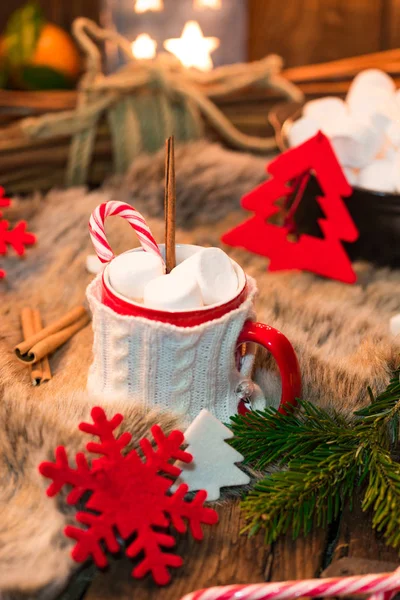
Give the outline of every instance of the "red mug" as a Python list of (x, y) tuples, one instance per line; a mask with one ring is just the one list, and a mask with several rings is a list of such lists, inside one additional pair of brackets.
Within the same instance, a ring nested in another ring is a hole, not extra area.
[[(236, 262), (231, 261), (238, 277), (238, 287), (234, 296), (223, 303), (185, 311), (158, 310), (152, 309), (122, 296), (113, 289), (110, 283), (108, 273), (108, 264), (103, 272), (101, 283), (101, 303), (119, 315), (138, 317), (152, 321), (169, 324), (181, 328), (195, 328), (211, 322), (219, 323), (221, 318), (230, 313), (234, 316), (254, 292), (254, 283), (250, 284), (251, 278), (247, 278), (242, 268)], [(235, 346), (232, 350), (232, 359), (242, 344), (253, 343), (261, 345), (271, 353), (275, 360), (279, 369), (282, 382), (282, 392), (280, 401), (279, 412), (284, 413), (285, 404), (296, 405), (296, 399), (300, 397), (301, 391), (301, 379), (299, 365), (295, 351), (287, 338), (278, 330), (268, 325), (247, 319), (244, 323)], [(176, 244), (176, 255), (178, 264), (199, 250), (198, 246)], [(240, 400), (237, 407), (237, 412), (243, 414), (248, 411), (247, 405), (244, 400)], [(160, 251), (164, 253), (164, 246), (160, 245)], [(140, 247), (131, 251), (143, 251)]]

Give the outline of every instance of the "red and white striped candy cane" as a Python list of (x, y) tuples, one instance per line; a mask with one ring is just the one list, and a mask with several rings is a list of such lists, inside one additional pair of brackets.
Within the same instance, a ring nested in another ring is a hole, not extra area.
[(392, 594), (400, 589), (400, 568), (392, 573), (388, 573), (372, 575), (320, 579), (302, 580), (284, 582), (262, 583), (247, 585), (233, 585), (208, 588), (190, 593), (184, 596), (181, 600), (282, 600), (295, 599), (301, 597), (323, 597), (346, 596), (354, 594), (364, 594), (374, 598), (390, 598)]
[(89, 228), (91, 239), (98, 257), (102, 263), (107, 263), (112, 260), (115, 256), (107, 240), (104, 227), (106, 218), (110, 216), (119, 216), (127, 220), (135, 231), (139, 239), (144, 251), (152, 252), (158, 256), (164, 261), (157, 244), (143, 216), (137, 210), (126, 203), (115, 201), (110, 201), (100, 204), (93, 212), (89, 221)]

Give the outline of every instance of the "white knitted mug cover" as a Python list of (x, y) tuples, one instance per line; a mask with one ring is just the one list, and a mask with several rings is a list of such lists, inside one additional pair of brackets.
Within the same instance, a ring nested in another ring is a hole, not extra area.
[[(230, 416), (237, 413), (238, 397), (242, 392), (239, 386), (248, 379), (252, 364), (252, 359), (246, 362), (246, 373), (240, 373), (236, 366), (235, 354), (240, 333), (246, 321), (254, 318), (253, 303), (257, 289), (254, 279), (247, 277), (248, 295), (242, 304), (222, 317), (194, 327), (185, 328), (140, 317), (120, 315), (101, 302), (102, 283), (100, 274), (88, 287), (87, 296), (93, 315), (94, 342), (93, 347), (93, 359), (88, 378), (88, 390), (96, 396), (111, 399), (126, 399), (143, 402), (146, 406), (176, 411), (188, 421), (193, 420), (204, 407), (223, 422), (227, 422)], [(258, 392), (257, 406), (264, 402)]]

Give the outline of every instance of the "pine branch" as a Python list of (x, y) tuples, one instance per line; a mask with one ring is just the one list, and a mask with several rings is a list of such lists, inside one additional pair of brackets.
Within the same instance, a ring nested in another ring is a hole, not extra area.
[(400, 398), (400, 368), (393, 373), (393, 374), (388, 385), (385, 390), (375, 398), (368, 387), (371, 399), (371, 404), (362, 409), (358, 410), (354, 414), (362, 417), (366, 419), (377, 418), (381, 417), (385, 418), (396, 406)]
[(396, 548), (400, 548), (400, 465), (392, 460), (388, 451), (377, 445), (371, 449), (371, 454), (368, 466), (369, 479), (362, 504), (363, 511), (373, 508), (373, 517), (372, 526), (379, 531), (383, 531), (387, 544)]
[(274, 473), (258, 483), (241, 504), (248, 523), (245, 528), (251, 535), (263, 527), (266, 543), (272, 543), (281, 535), (291, 530), (294, 539), (300, 534), (308, 535), (313, 526), (325, 527), (337, 518), (346, 501), (351, 500), (359, 470), (354, 459), (354, 449), (349, 450), (336, 444), (330, 448), (328, 454), (318, 449), (308, 455), (307, 459), (295, 459), (290, 462), (288, 471)]
[(334, 443), (343, 432), (348, 425), (344, 418), (336, 413), (331, 414), (307, 401), (299, 401), (302, 412), (293, 410), (284, 417), (274, 408), (270, 407), (262, 411), (256, 411), (250, 412), (243, 416), (237, 414), (231, 418), (231, 427), (235, 437), (230, 440), (231, 445), (245, 457), (245, 462), (260, 470), (265, 469), (268, 465), (277, 461), (279, 465), (287, 464), (291, 460), (297, 457), (305, 456), (320, 446), (324, 446)]
[(371, 509), (373, 513), (373, 527), (383, 532), (388, 544), (400, 549), (400, 464), (393, 459), (393, 452), (398, 449), (400, 405), (400, 390), (399, 371), (395, 371), (386, 391), (374, 397), (369, 389), (372, 404), (354, 413), (354, 417), (344, 418), (334, 412), (330, 413), (305, 401), (299, 401), (299, 411), (292, 410), (287, 415), (281, 415), (271, 408), (231, 418), (234, 437), (230, 443), (244, 455), (246, 462), (261, 470), (274, 461), (280, 465), (287, 465), (287, 470), (269, 475), (259, 482), (243, 501), (242, 505), (247, 523), (245, 530), (251, 534), (263, 527), (267, 543), (275, 541), (281, 534), (291, 530), (295, 538), (301, 533), (307, 534), (314, 525), (325, 527), (338, 516), (345, 502), (352, 499), (354, 490), (361, 487), (365, 490), (362, 506), (363, 510)]
[(400, 370), (394, 371), (394, 373), (386, 390), (375, 398), (372, 395), (372, 401), (370, 405), (354, 413), (356, 417), (361, 418), (365, 424), (371, 425), (375, 428), (381, 428), (381, 443), (385, 445), (385, 436), (389, 434), (388, 442), (393, 449), (396, 446), (399, 438), (400, 400)]

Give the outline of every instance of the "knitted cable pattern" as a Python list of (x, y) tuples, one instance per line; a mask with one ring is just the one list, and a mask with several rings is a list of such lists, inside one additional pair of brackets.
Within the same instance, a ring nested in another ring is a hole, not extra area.
[(97, 397), (105, 397), (109, 399), (126, 399), (143, 402), (148, 406), (175, 411), (188, 421), (192, 421), (203, 408), (207, 409), (223, 422), (227, 422), (230, 416), (237, 413), (238, 398), (237, 388), (249, 375), (249, 365), (246, 363), (246, 374), (241, 373), (237, 370), (235, 358), (238, 337), (246, 320), (254, 319), (253, 304), (257, 288), (254, 280), (248, 276), (248, 296), (240, 306), (222, 317), (195, 327), (186, 328), (138, 317), (120, 315), (101, 303), (102, 280), (100, 275), (88, 286), (87, 296), (93, 316), (94, 341), (93, 348), (93, 359), (88, 378), (88, 390)]

